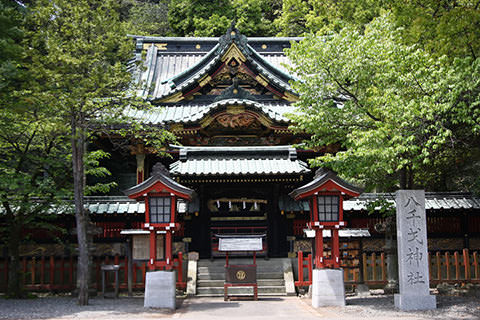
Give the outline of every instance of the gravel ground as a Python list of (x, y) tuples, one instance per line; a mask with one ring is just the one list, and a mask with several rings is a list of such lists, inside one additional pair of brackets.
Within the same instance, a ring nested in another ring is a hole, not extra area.
[(76, 304), (76, 299), (68, 296), (61, 297), (55, 296), (34, 299), (18, 300), (10, 300), (0, 299), (0, 319), (85, 319), (144, 319), (159, 318), (159, 315), (171, 316), (173, 312), (162, 310), (147, 309), (143, 307), (143, 297), (136, 297), (132, 298), (122, 297), (118, 299), (104, 299), (96, 297), (89, 300), (89, 305), (81, 307)]
[(0, 299), (0, 319), (137, 319), (156, 319), (165, 318), (201, 320), (206, 319), (243, 318), (256, 319), (394, 319), (480, 319), (480, 299), (476, 298), (437, 296), (438, 309), (429, 311), (403, 312), (395, 310), (393, 302), (393, 296), (378, 295), (364, 298), (354, 297), (347, 297), (347, 307), (340, 307), (312, 308), (308, 298), (286, 297), (268, 298), (255, 301), (223, 302), (223, 298), (200, 298), (178, 299), (178, 307), (175, 312), (166, 310), (143, 308), (143, 297), (112, 299), (91, 298), (89, 306), (81, 307), (76, 305), (76, 299), (70, 297), (52, 296), (26, 300), (10, 300)]
[(395, 319), (399, 318), (418, 319), (441, 319), (445, 320), (462, 319), (480, 319), (480, 299), (476, 298), (447, 296), (437, 296), (437, 310), (406, 312), (402, 312), (395, 309), (392, 295), (380, 295), (378, 296), (372, 296), (364, 298), (354, 297), (347, 297), (347, 306), (344, 308), (335, 308), (335, 312), (343, 318), (349, 318), (356, 319), (360, 318), (367, 319), (371, 318), (376, 319)]

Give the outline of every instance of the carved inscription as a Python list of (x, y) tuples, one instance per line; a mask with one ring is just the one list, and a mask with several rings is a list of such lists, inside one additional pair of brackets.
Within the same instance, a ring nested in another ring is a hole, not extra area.
[(397, 219), (397, 234), (398, 242), (400, 294), (422, 295), (428, 295), (429, 286), (427, 242), (425, 203), (424, 190), (399, 190), (396, 195)]

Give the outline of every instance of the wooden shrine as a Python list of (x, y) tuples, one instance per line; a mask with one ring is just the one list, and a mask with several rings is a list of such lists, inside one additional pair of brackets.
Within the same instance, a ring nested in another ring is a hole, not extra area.
[[(338, 177), (336, 173), (332, 171), (323, 169), (317, 170), (313, 181), (292, 191), (289, 195), (296, 200), (308, 199), (310, 208), (310, 220), (306, 226), (310, 229), (315, 230), (315, 254), (314, 263), (317, 268), (331, 267), (336, 268), (340, 268), (339, 230), (347, 225), (343, 218), (343, 200), (352, 197), (356, 197), (363, 193), (361, 189), (350, 184)], [(332, 245), (330, 258), (324, 258), (324, 247), (323, 230), (331, 230), (332, 235), (331, 240)]]
[[(172, 240), (172, 235), (179, 227), (176, 218), (177, 199), (181, 199), (190, 200), (194, 191), (183, 186), (171, 179), (169, 173), (161, 163), (156, 163), (153, 168), (151, 177), (139, 184), (125, 191), (128, 197), (136, 200), (145, 202), (145, 221), (142, 228), (149, 231), (149, 249), (150, 257), (148, 266), (150, 270), (165, 269), (170, 271), (173, 267)], [(163, 259), (158, 259), (157, 254), (157, 240), (158, 234), (164, 235), (165, 253)]]

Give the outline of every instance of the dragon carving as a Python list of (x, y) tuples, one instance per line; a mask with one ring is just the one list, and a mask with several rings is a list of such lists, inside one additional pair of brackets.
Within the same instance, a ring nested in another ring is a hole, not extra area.
[(255, 117), (254, 116), (247, 113), (242, 113), (238, 114), (225, 114), (221, 115), (216, 118), (217, 122), (224, 127), (229, 128), (227, 127), (233, 128), (248, 127), (255, 121)]

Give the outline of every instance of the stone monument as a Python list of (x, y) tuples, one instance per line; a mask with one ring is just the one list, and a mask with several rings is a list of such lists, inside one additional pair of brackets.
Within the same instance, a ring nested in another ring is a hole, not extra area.
[(176, 307), (176, 271), (151, 271), (146, 273), (145, 290), (144, 307), (159, 308), (166, 308), (174, 310)]
[(425, 202), (425, 195), (424, 190), (399, 190), (396, 194), (396, 210), (397, 232), (399, 272), (399, 294), (395, 294), (394, 298), (395, 306), (403, 311), (418, 310), (428, 310), (436, 308), (436, 297), (429, 294), (429, 279), (426, 223)]
[(315, 308), (326, 306), (346, 306), (344, 283), (344, 276), (343, 269), (314, 269), (312, 276), (312, 306)]

